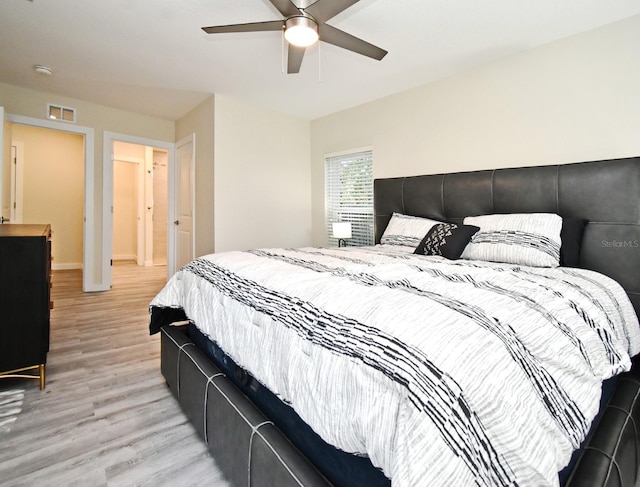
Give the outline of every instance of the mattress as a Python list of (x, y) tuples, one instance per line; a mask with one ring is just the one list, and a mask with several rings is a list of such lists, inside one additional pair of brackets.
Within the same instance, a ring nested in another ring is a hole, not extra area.
[(277, 249), (217, 254), (198, 259), (176, 274), (152, 302), (152, 307), (183, 310), (205, 335), (217, 342), (224, 351), (292, 408), (327, 442), (354, 455), (365, 455), (398, 485), (448, 485), (511, 485), (518, 484), (557, 485), (559, 472), (583, 440), (598, 409), (602, 381), (630, 368), (630, 357), (639, 351), (638, 321), (624, 291), (614, 281), (594, 272), (572, 269), (546, 269), (477, 262), (446, 262), (441, 259), (399, 254), (377, 247), (362, 249)]

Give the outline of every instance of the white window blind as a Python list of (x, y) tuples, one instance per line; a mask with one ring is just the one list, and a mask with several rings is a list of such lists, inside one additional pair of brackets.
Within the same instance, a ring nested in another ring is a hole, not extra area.
[(338, 246), (338, 239), (332, 236), (332, 222), (351, 222), (352, 238), (346, 240), (346, 246), (361, 246), (374, 245), (373, 187), (373, 158), (372, 151), (368, 150), (360, 152), (335, 156), (325, 157), (325, 184), (326, 226), (329, 246)]

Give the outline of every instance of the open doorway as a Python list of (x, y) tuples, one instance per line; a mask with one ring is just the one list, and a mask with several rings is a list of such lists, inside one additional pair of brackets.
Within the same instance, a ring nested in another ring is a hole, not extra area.
[[(174, 271), (172, 248), (173, 230), (169, 224), (169, 214), (173, 205), (172, 173), (175, 157), (175, 144), (158, 140), (105, 131), (103, 139), (103, 247), (102, 273), (106, 286), (111, 287), (112, 281), (112, 266), (121, 257), (127, 258), (135, 255), (134, 261), (140, 266), (165, 266), (168, 278)], [(130, 240), (127, 247), (120, 247), (117, 225), (128, 229)], [(129, 203), (115, 202), (119, 192), (127, 193)], [(126, 177), (126, 185), (121, 187), (115, 178)], [(124, 211), (124, 220), (118, 215)]]
[(50, 224), (52, 231), (52, 269), (83, 269), (83, 216), (85, 155), (84, 151), (85, 139), (83, 134), (28, 125), (14, 123), (9, 125), (11, 130), (11, 149), (9, 190), (11, 222), (27, 224)]
[[(101, 251), (100, 245), (95, 245), (95, 238), (94, 231), (95, 227), (94, 210), (94, 129), (73, 124), (4, 113), (4, 109), (0, 105), (0, 118), (3, 122), (2, 129), (2, 156), (0, 162), (2, 173), (0, 188), (0, 201), (2, 201), (2, 216), (6, 217), (9, 213), (7, 203), (10, 199), (11, 190), (10, 186), (11, 182), (10, 153), (13, 128), (19, 126), (36, 127), (44, 129), (50, 129), (52, 133), (76, 134), (81, 138), (83, 149), (83, 200), (77, 206), (81, 213), (82, 231), (80, 239), (76, 238), (76, 242), (80, 240), (82, 247), (81, 257), (82, 279), (82, 289), (86, 292), (99, 291), (103, 290), (99, 270), (91, 264), (96, 260), (96, 254)], [(53, 268), (69, 268), (79, 264), (75, 262), (63, 262), (62, 254), (58, 251), (58, 258), (54, 254)], [(54, 233), (52, 242), (53, 252), (56, 253), (56, 237)], [(64, 174), (63, 163), (56, 166), (60, 174)]]
[(167, 236), (168, 150), (135, 143), (113, 140), (113, 242), (112, 255), (114, 264), (126, 261), (134, 261), (140, 266), (167, 265)]

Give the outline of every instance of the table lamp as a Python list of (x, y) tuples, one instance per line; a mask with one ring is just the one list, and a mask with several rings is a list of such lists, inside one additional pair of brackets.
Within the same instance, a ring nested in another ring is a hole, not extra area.
[(333, 222), (332, 225), (332, 229), (333, 237), (338, 239), (338, 247), (345, 247), (346, 245), (345, 239), (348, 239), (352, 237), (352, 233), (351, 222)]

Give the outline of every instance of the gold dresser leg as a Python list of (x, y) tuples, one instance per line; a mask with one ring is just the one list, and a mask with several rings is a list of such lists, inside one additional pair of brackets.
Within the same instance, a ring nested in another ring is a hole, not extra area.
[(45, 364), (39, 364), (38, 368), (39, 370), (39, 374), (40, 390), (43, 390), (45, 387), (45, 378), (46, 368)]
[[(46, 364), (40, 364), (7, 371), (0, 371), (0, 379), (5, 378), (10, 378), (33, 379), (39, 380), (41, 390), (45, 389), (46, 369)], [(37, 375), (34, 373), (37, 369)]]

